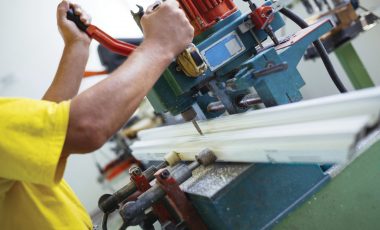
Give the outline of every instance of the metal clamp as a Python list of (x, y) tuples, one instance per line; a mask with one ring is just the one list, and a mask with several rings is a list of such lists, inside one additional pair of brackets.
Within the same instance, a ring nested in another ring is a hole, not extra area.
[(175, 210), (180, 217), (184, 225), (188, 226), (188, 229), (195, 230), (206, 230), (207, 228), (200, 216), (192, 205), (187, 198), (184, 192), (180, 189), (179, 184), (174, 177), (172, 177), (168, 169), (161, 169), (155, 173), (155, 177), (160, 187), (164, 190), (168, 197), (172, 202), (175, 206)]

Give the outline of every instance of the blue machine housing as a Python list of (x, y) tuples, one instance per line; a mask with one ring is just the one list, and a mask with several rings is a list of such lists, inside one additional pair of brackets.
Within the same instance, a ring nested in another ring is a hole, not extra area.
[[(323, 23), (312, 30), (307, 31), (294, 42), (284, 48), (279, 49), (276, 45), (258, 49), (258, 41), (265, 41), (269, 37), (264, 30), (258, 30), (252, 27), (242, 30), (241, 26), (250, 22), (249, 14), (243, 15), (239, 10), (226, 19), (222, 20), (211, 28), (195, 38), (194, 42), (208, 67), (205, 73), (197, 77), (187, 77), (175, 62), (170, 65), (148, 94), (148, 98), (156, 112), (164, 113), (169, 111), (173, 116), (188, 110), (194, 103), (198, 104), (207, 118), (218, 116), (207, 112), (207, 104), (213, 101), (220, 100), (223, 104), (235, 107), (231, 113), (244, 112), (237, 104), (239, 96), (248, 94), (253, 87), (266, 107), (300, 101), (302, 96), (299, 90), (305, 84), (298, 70), (297, 66), (305, 51), (310, 44), (332, 28), (332, 24), (328, 22)], [(210, 95), (206, 92), (200, 92), (203, 86), (208, 86), (210, 79), (218, 82), (213, 91), (223, 91), (223, 95)], [(277, 12), (270, 25), (275, 32), (284, 26), (284, 22)], [(223, 86), (227, 80), (233, 80), (236, 86), (233, 90)], [(281, 42), (293, 39), (288, 37)]]
[[(257, 43), (250, 32), (242, 33), (239, 31), (238, 26), (249, 20), (248, 14), (243, 15), (239, 10), (226, 19), (219, 22), (210, 29), (199, 35), (193, 41), (203, 56), (205, 60), (209, 65), (208, 70), (203, 75), (196, 78), (186, 76), (178, 67), (177, 63), (172, 63), (157, 82), (151, 91), (149, 92), (148, 97), (156, 112), (171, 112), (174, 116), (186, 110), (193, 105), (196, 101), (195, 95), (197, 92), (196, 88), (213, 77), (217, 77), (222, 81), (224, 76), (228, 75), (235, 71), (240, 69), (240, 65), (252, 57), (257, 54), (256, 49)], [(244, 49), (232, 55), (225, 52), (225, 44), (223, 38), (232, 37), (233, 41), (237, 41)], [(271, 25), (274, 31), (276, 31), (284, 26), (284, 21), (277, 13)], [(261, 30), (253, 30), (257, 37), (262, 41), (267, 40), (267, 34)], [(215, 68), (209, 64), (220, 62), (222, 60), (223, 64)]]
[(241, 69), (235, 76), (236, 80), (235, 82), (239, 89), (243, 89), (249, 86), (253, 86), (266, 106), (271, 106), (289, 103), (298, 101), (302, 99), (302, 96), (299, 90), (305, 83), (297, 69), (297, 66), (307, 48), (310, 44), (328, 31), (332, 29), (332, 25), (330, 21), (323, 21), (318, 24), (313, 25), (306, 29), (301, 30), (298, 34), (286, 39), (289, 44), (282, 47), (272, 47), (265, 50), (248, 60), (241, 65)]

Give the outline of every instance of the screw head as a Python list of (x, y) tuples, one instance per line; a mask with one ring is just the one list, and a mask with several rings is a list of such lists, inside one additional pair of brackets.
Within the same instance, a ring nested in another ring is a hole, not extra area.
[(160, 177), (163, 179), (167, 179), (170, 175), (170, 174), (169, 170), (165, 169), (161, 172)]
[(137, 176), (141, 176), (142, 174), (142, 172), (140, 168), (136, 166), (133, 167), (129, 169), (129, 174), (132, 175)]

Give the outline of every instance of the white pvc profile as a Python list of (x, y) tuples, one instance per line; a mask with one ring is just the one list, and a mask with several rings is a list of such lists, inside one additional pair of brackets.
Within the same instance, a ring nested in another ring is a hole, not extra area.
[(219, 161), (246, 162), (275, 162), (298, 163), (340, 163), (349, 160), (354, 146), (365, 129), (378, 121), (380, 106), (380, 88), (372, 89), (307, 101), (229, 116), (198, 123), (205, 135), (201, 136), (197, 134), (191, 124), (186, 124), (156, 128), (139, 133), (141, 140), (136, 142), (132, 145), (133, 155), (139, 160), (162, 160), (165, 154), (172, 151), (179, 152), (182, 160), (193, 160), (196, 154), (205, 148), (211, 148), (216, 154)]

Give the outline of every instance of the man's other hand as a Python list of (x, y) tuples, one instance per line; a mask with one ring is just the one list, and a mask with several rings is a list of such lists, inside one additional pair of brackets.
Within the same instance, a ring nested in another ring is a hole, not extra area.
[(89, 46), (91, 39), (87, 34), (79, 29), (75, 24), (75, 23), (67, 19), (67, 11), (71, 8), (73, 9), (75, 14), (79, 16), (81, 21), (86, 25), (89, 25), (91, 22), (91, 18), (79, 5), (71, 3), (68, 1), (64, 0), (57, 6), (57, 22), (59, 30), (66, 45), (71, 45), (78, 42), (83, 44)]
[(144, 36), (144, 43), (151, 43), (151, 47), (164, 55), (169, 55), (169, 58), (173, 59), (181, 53), (192, 41), (194, 34), (194, 30), (182, 9), (179, 8), (179, 3), (175, 0), (167, 0), (155, 8), (151, 8), (147, 10), (141, 20)]

